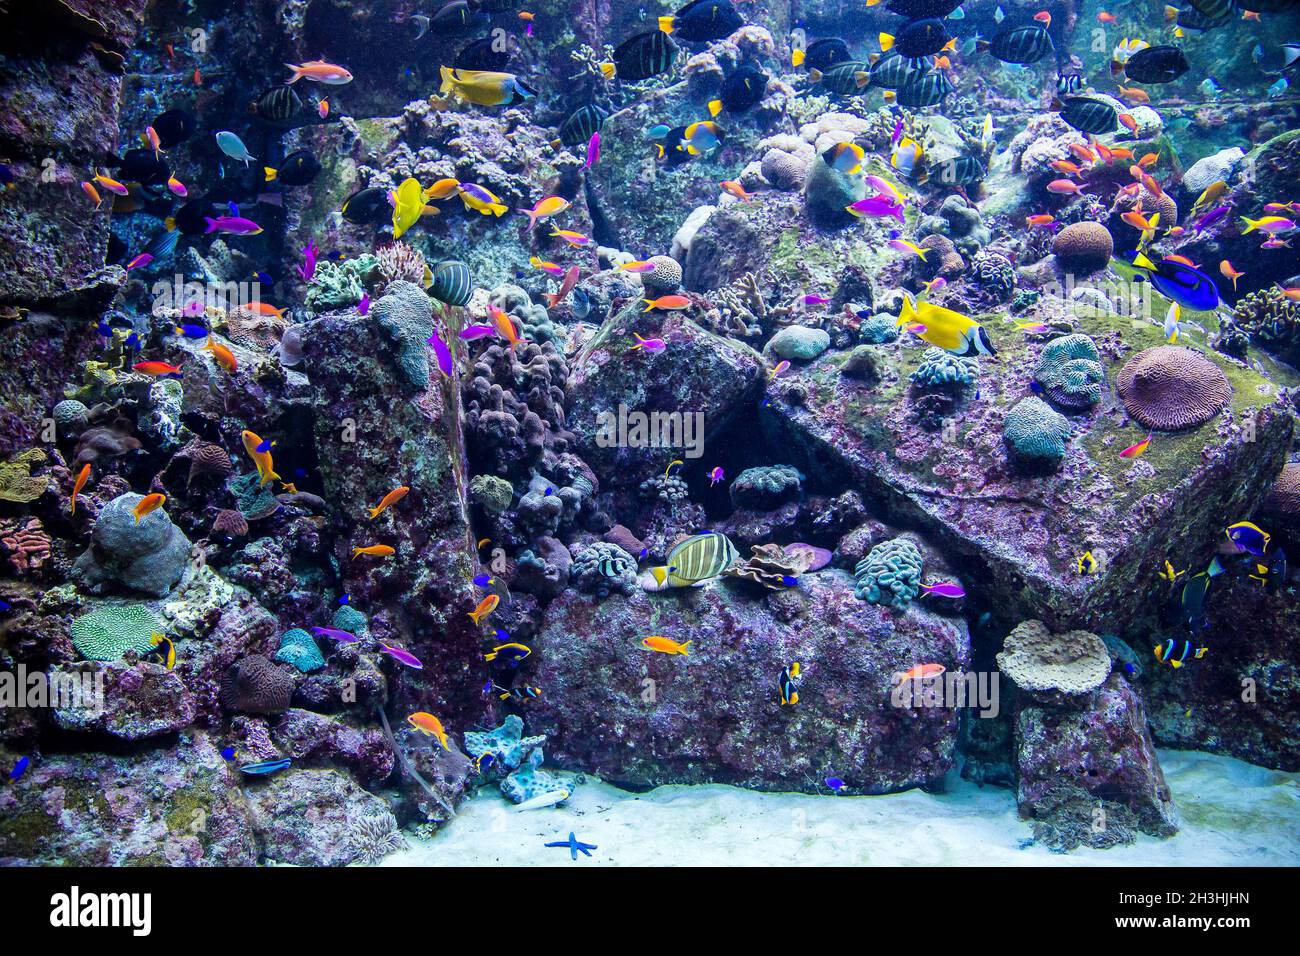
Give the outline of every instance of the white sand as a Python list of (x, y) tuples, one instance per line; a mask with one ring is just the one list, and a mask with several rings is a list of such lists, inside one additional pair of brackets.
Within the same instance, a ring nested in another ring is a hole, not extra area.
[[(1182, 820), (1179, 834), (1168, 841), (1140, 835), (1136, 844), (1105, 850), (1082, 849), (1059, 855), (1037, 845), (1020, 846), (1033, 838), (1029, 825), (1018, 819), (1011, 790), (976, 786), (952, 775), (949, 792), (935, 796), (918, 791), (882, 796), (767, 794), (718, 785), (664, 787), (645, 794), (629, 793), (588, 778), (565, 807), (519, 813), (490, 786), (464, 805), (457, 818), (427, 841), (412, 837), (410, 850), (388, 856), (384, 866), (483, 865), (750, 865), (1158, 865), (1300, 865), (1300, 774), (1269, 771), (1229, 758), (1188, 751), (1161, 751), (1160, 758)], [(599, 848), (571, 863), (569, 850), (543, 847), (543, 843), (565, 840), (570, 832)]]

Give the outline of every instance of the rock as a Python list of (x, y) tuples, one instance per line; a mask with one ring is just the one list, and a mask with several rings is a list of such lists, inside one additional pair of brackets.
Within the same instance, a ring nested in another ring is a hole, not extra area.
[(55, 723), (66, 731), (99, 732), (125, 740), (139, 740), (184, 730), (195, 720), (195, 703), (178, 673), (155, 663), (143, 662), (132, 664), (113, 662), (96, 666), (86, 665), (51, 670), (51, 679), (80, 681), (82, 686), (93, 685), (102, 680), (103, 707), (86, 706), (83, 701), (77, 706), (55, 708), (53, 712)]
[[(720, 583), (667, 596), (612, 594), (600, 603), (568, 591), (552, 603), (534, 645), (537, 650), (534, 678), (548, 693), (530, 705), (530, 730), (546, 736), (547, 763), (598, 774), (611, 782), (638, 788), (677, 783), (723, 782), (766, 790), (816, 790), (828, 773), (844, 778), (855, 791), (884, 792), (935, 782), (952, 766), (957, 712), (941, 708), (900, 709), (890, 703), (894, 675), (921, 660), (943, 663), (951, 673), (967, 667), (969, 650), (965, 625), (915, 606), (902, 613), (860, 602), (853, 596), (851, 579), (837, 571), (804, 576), (799, 588), (755, 601)], [(656, 632), (692, 640), (689, 656), (656, 654), (637, 644), (648, 620), (654, 620)], [(776, 682), (781, 670), (794, 661), (806, 662), (798, 704), (781, 706)]]
[(1245, 156), (1245, 152), (1239, 147), (1229, 147), (1199, 159), (1186, 170), (1181, 184), (1188, 198), (1193, 200), (1212, 184), (1219, 181), (1229, 182), (1235, 168)]
[(845, 228), (854, 224), (857, 220), (845, 207), (866, 197), (866, 185), (862, 176), (850, 176), (833, 169), (819, 156), (810, 165), (805, 187), (806, 207), (809, 219), (819, 228), (828, 230)]
[(1133, 841), (1135, 829), (1159, 837), (1172, 836), (1177, 830), (1174, 807), (1147, 728), (1146, 715), (1140, 696), (1119, 675), (1112, 675), (1081, 709), (1062, 709), (1034, 706), (1022, 708), (1016, 720), (1017, 800), (1021, 816), (1034, 822), (1035, 838), (1057, 850), (1069, 850), (1081, 845), (1103, 848)]
[(373, 307), (373, 317), (382, 333), (392, 344), (392, 357), (401, 378), (411, 391), (421, 391), (428, 387), (430, 374), (428, 341), (433, 331), (433, 318), (431, 300), (419, 286), (400, 279), (390, 283), (384, 294)]
[(144, 497), (132, 492), (115, 497), (100, 512), (92, 532), (92, 545), (75, 561), (71, 577), (80, 586), (94, 593), (101, 593), (115, 583), (132, 590), (159, 597), (168, 593), (184, 574), (192, 547), (191, 542), (160, 507), (136, 521), (133, 510)]
[(769, 342), (764, 350), (781, 358), (796, 361), (811, 361), (830, 347), (830, 337), (826, 330), (801, 326), (788, 326), (776, 334)]
[(293, 768), (247, 787), (246, 792), (253, 825), (267, 860), (304, 866), (343, 866), (366, 858), (367, 854), (352, 831), (362, 821), (389, 812), (383, 800), (363, 790), (344, 773), (334, 769), (299, 769)]

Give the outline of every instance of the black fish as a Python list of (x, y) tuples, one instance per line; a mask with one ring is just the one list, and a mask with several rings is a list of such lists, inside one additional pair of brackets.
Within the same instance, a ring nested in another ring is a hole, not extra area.
[(837, 63), (849, 60), (851, 55), (847, 44), (844, 40), (837, 38), (823, 38), (814, 41), (804, 51), (804, 57), (802, 64), (810, 71), (814, 69), (824, 72)]
[(890, 12), (911, 19), (937, 18), (941, 19), (946, 17), (961, 5), (962, 0), (888, 0), (884, 7)]
[(511, 53), (508, 49), (499, 49), (503, 44), (498, 43), (494, 37), (484, 37), (472, 42), (457, 54), (453, 62), (453, 68), (458, 70), (504, 72), (509, 63)]
[(1197, 11), (1210, 21), (1216, 21), (1233, 16), (1237, 5), (1234, 0), (1187, 0), (1188, 5)]
[(1278, 13), (1287, 11), (1295, 8), (1300, 0), (1244, 0), (1239, 5), (1243, 9), (1258, 13)]
[(1201, 31), (1206, 31), (1220, 27), (1234, 19), (1231, 11), (1218, 18), (1212, 18), (1207, 16), (1194, 8), (1190, 7), (1180, 10), (1177, 16), (1177, 24), (1181, 27)]
[(878, 59), (870, 68), (871, 84), (886, 90), (897, 90), (914, 76), (927, 72), (927, 68), (919, 65), (891, 50)]
[(664, 73), (672, 66), (678, 51), (677, 46), (667, 34), (658, 29), (638, 34), (625, 41), (614, 50), (613, 58), (618, 78), (631, 83)]
[(688, 162), (693, 158), (691, 154), (682, 144), (686, 132), (687, 126), (680, 126), (670, 130), (664, 137), (660, 145), (660, 157), (669, 168), (682, 165)]
[(1085, 96), (1073, 96), (1065, 98), (1059, 114), (1062, 120), (1075, 129), (1083, 133), (1097, 135), (1112, 132), (1117, 128), (1118, 114), (1114, 107), (1104, 101)]
[(709, 105), (714, 116), (723, 108), (730, 113), (743, 113), (761, 100), (765, 93), (769, 77), (763, 72), (751, 66), (744, 66), (734, 72), (723, 82), (719, 98)]
[(894, 37), (892, 48), (902, 56), (915, 59), (935, 54), (941, 51), (952, 40), (941, 19), (929, 19), (909, 21), (902, 26)]
[(186, 111), (178, 109), (170, 109), (155, 117), (151, 125), (157, 134), (159, 139), (161, 148), (165, 150), (170, 149), (188, 139), (195, 129), (196, 124), (195, 117)]
[(595, 133), (599, 131), (608, 115), (607, 111), (594, 104), (587, 104), (572, 112), (559, 126), (559, 141), (562, 145), (571, 146), (586, 144)]
[(206, 230), (206, 220), (211, 217), (223, 214), (216, 209), (225, 209), (225, 206), (217, 207), (207, 197), (188, 201), (180, 207), (172, 218), (179, 232), (186, 235), (194, 235), (203, 234)]
[(473, 292), (473, 282), (469, 267), (460, 260), (448, 259), (435, 264), (431, 269), (433, 278), (432, 284), (428, 291), (429, 295), (437, 300), (457, 307), (466, 305), (470, 299)]
[(1172, 82), (1185, 73), (1190, 67), (1186, 57), (1180, 48), (1169, 45), (1163, 45), (1144, 48), (1133, 54), (1124, 65), (1124, 72), (1129, 79), (1146, 84), (1155, 84)]
[(1285, 585), (1288, 574), (1288, 568), (1287, 557), (1284, 550), (1279, 546), (1275, 550), (1268, 567), (1268, 576), (1267, 581), (1269, 590), (1275, 592)]
[(513, 12), (519, 7), (519, 0), (475, 0), (471, 4), (472, 9), (487, 12)]
[(454, 0), (446, 4), (430, 17), (430, 28), (444, 35), (458, 34), (475, 31), (487, 26), (490, 21), (486, 13), (479, 10), (472, 10), (466, 0)]
[(844, 96), (860, 93), (866, 90), (871, 78), (870, 65), (861, 61), (850, 60), (837, 63), (824, 73), (812, 70), (810, 77), (815, 85), (821, 89), (837, 95)]
[(277, 124), (288, 123), (303, 111), (303, 102), (292, 86), (283, 85), (273, 88), (264, 93), (249, 106), (249, 112), (266, 122)]
[(896, 101), (899, 105), (910, 108), (926, 107), (937, 105), (955, 88), (943, 72), (932, 71), (915, 74), (896, 90)]
[(928, 177), (929, 181), (947, 185), (970, 185), (982, 181), (986, 174), (986, 170), (980, 161), (972, 156), (961, 156), (939, 164), (930, 170)]
[(162, 185), (167, 182), (171, 174), (168, 164), (150, 149), (130, 149), (115, 167), (119, 173), (118, 178), (125, 182), (138, 182), (143, 185)]
[(999, 32), (988, 45), (988, 52), (1001, 61), (1016, 64), (1032, 64), (1043, 58), (1053, 47), (1049, 34), (1041, 25), (1030, 25), (1006, 28)]
[(1057, 83), (1057, 90), (1060, 95), (1067, 95), (1077, 93), (1084, 87), (1084, 77), (1078, 73), (1058, 74)]
[(387, 191), (378, 187), (367, 187), (353, 194), (344, 202), (341, 213), (344, 219), (355, 224), (368, 224), (377, 225), (390, 221), (392, 217), (392, 207), (388, 199)]
[(293, 187), (307, 185), (314, 181), (321, 171), (322, 167), (312, 152), (307, 149), (300, 149), (286, 157), (275, 172), (267, 174), (267, 181), (278, 181), (285, 185)]
[(698, 42), (725, 39), (745, 24), (729, 0), (693, 0), (674, 15), (659, 18), (660, 29), (666, 33), (672, 33), (685, 41)]

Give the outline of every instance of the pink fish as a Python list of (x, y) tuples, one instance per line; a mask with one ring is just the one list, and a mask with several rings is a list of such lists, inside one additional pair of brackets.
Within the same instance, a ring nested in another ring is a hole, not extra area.
[(379, 642), (380, 650), (388, 654), (400, 663), (405, 665), (414, 669), (423, 669), (422, 661), (406, 650)]
[(297, 271), (303, 282), (310, 282), (314, 275), (317, 263), (318, 250), (313, 241), (309, 239), (307, 246), (301, 251), (304, 258), (303, 264), (297, 267)]
[(632, 346), (633, 351), (643, 349), (648, 352), (660, 352), (666, 349), (666, 342), (661, 338), (655, 338), (645, 339), (633, 332), (634, 337), (637, 341), (636, 345)]
[(725, 479), (725, 474), (724, 470), (721, 466), (717, 466), (708, 473), (708, 477), (710, 478), (711, 486), (716, 484)]
[(149, 253), (142, 253), (131, 260), (126, 267), (127, 271), (137, 268), (145, 267), (154, 261), (154, 256)]
[(359, 642), (362, 638), (355, 634), (344, 630), (330, 627), (312, 627), (311, 632), (316, 636), (330, 639), (342, 644)]
[(965, 598), (966, 592), (959, 585), (953, 582), (941, 582), (934, 584), (921, 584), (922, 597), (933, 595), (953, 599)]
[(806, 305), (824, 305), (830, 302), (831, 300), (820, 295), (814, 294), (804, 295), (802, 302)]
[(476, 324), (465, 327), (459, 334), (459, 338), (464, 341), (469, 341), (489, 336), (494, 335), (496, 331), (495, 326)]
[(895, 202), (890, 196), (878, 195), (855, 202), (846, 207), (846, 211), (859, 218), (871, 218), (890, 217), (894, 218), (901, 224), (905, 224), (906, 220), (903, 214), (903, 206)]
[(1072, 180), (1064, 179), (1058, 179), (1048, 183), (1046, 188), (1050, 192), (1061, 195), (1072, 194), (1079, 195), (1083, 193), (1083, 189), (1077, 183)]
[(902, 119), (898, 119), (896, 123), (891, 138), (891, 145), (897, 145), (901, 140), (904, 128), (904, 123)]
[(580, 273), (579, 267), (575, 265), (569, 268), (559, 289), (556, 293), (547, 293), (543, 295), (548, 310), (553, 309), (560, 304), (569, 293), (577, 284)]
[(583, 168), (589, 168), (593, 166), (598, 162), (600, 154), (600, 145), (601, 141), (599, 132), (594, 132), (588, 143), (586, 161)]
[(242, 217), (232, 216), (221, 216), (214, 218), (204, 217), (206, 226), (205, 233), (212, 233), (216, 232), (237, 235), (258, 235), (264, 230), (259, 225), (252, 221)]
[(1119, 456), (1126, 459), (1138, 457), (1146, 452), (1152, 440), (1153, 435), (1149, 434), (1146, 439), (1125, 449), (1119, 453)]
[(359, 313), (363, 316), (367, 316), (370, 310), (371, 303), (370, 298), (368, 293), (364, 293), (361, 300), (358, 304), (357, 308)]
[[(447, 345), (435, 330), (428, 340), (428, 344), (433, 348), (440, 370), (448, 377), (452, 376), (454, 367), (451, 353)], [(493, 331), (489, 328), (489, 334)]]

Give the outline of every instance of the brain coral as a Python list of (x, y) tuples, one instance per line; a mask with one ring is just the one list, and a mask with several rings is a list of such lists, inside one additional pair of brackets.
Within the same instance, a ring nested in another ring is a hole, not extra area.
[(1091, 272), (1106, 266), (1113, 253), (1113, 239), (1104, 225), (1092, 221), (1068, 224), (1052, 241), (1052, 251), (1064, 268)]
[(758, 510), (774, 510), (787, 502), (797, 500), (804, 476), (794, 467), (786, 465), (752, 467), (740, 473), (732, 483), (729, 490), (733, 505), (739, 508), (750, 508)]
[(1081, 409), (1089, 407), (1100, 400), (1105, 376), (1097, 349), (1091, 338), (1082, 334), (1071, 334), (1052, 340), (1041, 351), (1035, 374), (1036, 381), (1042, 384), (1049, 399), (1058, 405), (1071, 409)]
[(307, 631), (295, 627), (282, 635), (279, 648), (274, 657), (275, 661), (289, 664), (302, 673), (310, 673), (325, 666), (325, 661), (313, 637)]
[(251, 655), (234, 663), (223, 677), (220, 692), (221, 703), (227, 710), (266, 714), (283, 712), (289, 708), (294, 688), (294, 681), (291, 675), (261, 655)]
[(945, 350), (936, 348), (928, 348), (922, 356), (922, 360), (916, 371), (909, 376), (909, 380), (919, 389), (963, 389), (975, 383), (978, 379), (980, 367), (978, 359), (957, 356)]
[(855, 567), (855, 596), (875, 604), (884, 604), (905, 609), (919, 593), (923, 559), (921, 553), (911, 541), (905, 538), (897, 538), (877, 544)]
[(1035, 397), (1026, 397), (1016, 404), (1008, 413), (1004, 421), (1003, 436), (1012, 459), (1020, 465), (1053, 467), (1065, 458), (1066, 443), (1072, 432), (1068, 421), (1044, 402)]
[(646, 260), (653, 266), (653, 270), (642, 275), (642, 282), (646, 289), (654, 292), (669, 293), (677, 290), (680, 286), (683, 274), (681, 265), (674, 259), (668, 256), (658, 255)]
[(145, 606), (137, 604), (117, 607), (104, 607), (79, 617), (72, 622), (71, 639), (75, 648), (86, 660), (113, 661), (120, 659), (129, 649), (141, 656), (153, 650), (152, 635), (163, 630), (161, 623)]
[(1164, 345), (1144, 350), (1129, 360), (1120, 371), (1117, 381), (1118, 391), (1128, 413), (1141, 424), (1154, 430), (1173, 431), (1195, 427), (1213, 418), (1227, 402), (1232, 391), (1224, 372), (1198, 352), (1188, 348)]
[(1264, 511), (1290, 525), (1300, 526), (1300, 462), (1288, 462), (1281, 471), (1264, 503)]
[(1058, 691), (1068, 694), (1086, 693), (1100, 686), (1110, 672), (1111, 658), (1105, 643), (1096, 634), (1076, 629), (1059, 635), (1052, 634), (1042, 622), (1030, 619), (1018, 625), (1005, 639), (1003, 650), (996, 655), (999, 669), (1021, 689), (1031, 691)]

